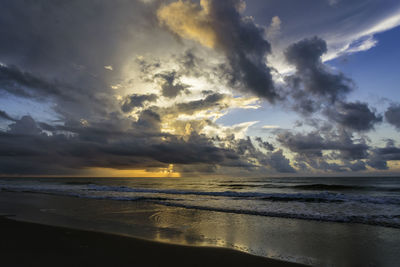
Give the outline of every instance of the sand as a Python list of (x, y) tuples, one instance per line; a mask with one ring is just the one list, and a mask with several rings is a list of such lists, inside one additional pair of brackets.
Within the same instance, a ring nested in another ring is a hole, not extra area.
[(7, 266), (301, 266), (301, 265), (274, 260), (256, 256), (229, 249), (206, 247), (196, 247), (168, 244), (97, 232), (86, 231), (17, 221), (0, 217), (0, 247), (1, 251), (0, 266)]

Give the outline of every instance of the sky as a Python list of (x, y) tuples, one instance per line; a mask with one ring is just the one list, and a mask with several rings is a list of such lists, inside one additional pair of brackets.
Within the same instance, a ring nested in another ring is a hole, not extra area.
[(255, 177), (261, 176), (396, 175), (400, 174), (400, 75), (400, 2), (396, 0), (223, 0), (152, 0), (38, 1), (3, 0), (0, 6), (0, 176), (73, 176), (138, 177), (226, 176)]

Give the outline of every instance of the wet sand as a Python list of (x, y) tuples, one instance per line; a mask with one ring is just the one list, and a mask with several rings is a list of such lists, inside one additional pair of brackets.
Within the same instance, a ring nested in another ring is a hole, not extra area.
[(252, 255), (229, 249), (219, 248), (187, 246), (168, 244), (97, 232), (87, 231), (16, 221), (0, 216), (0, 245), (1, 253), (0, 266), (7, 266), (302, 266), (297, 264), (274, 260)]

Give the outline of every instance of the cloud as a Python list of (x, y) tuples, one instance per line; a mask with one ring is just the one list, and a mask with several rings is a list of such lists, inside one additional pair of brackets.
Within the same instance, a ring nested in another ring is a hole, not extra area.
[(275, 150), (274, 146), (270, 143), (266, 141), (263, 141), (262, 138), (258, 137), (255, 138), (257, 139), (255, 139), (260, 147), (261, 147), (267, 150), (271, 151)]
[(386, 121), (394, 126), (398, 129), (400, 129), (400, 105), (398, 104), (392, 104), (387, 110), (385, 113), (385, 117)]
[(16, 119), (15, 119), (5, 112), (6, 111), (0, 110), (0, 119), (2, 119), (12, 121), (16, 121)]
[(265, 125), (261, 127), (264, 129), (277, 129), (281, 127), (277, 125), (276, 125)]
[(355, 102), (340, 102), (333, 107), (326, 110), (325, 112), (328, 118), (342, 126), (356, 131), (367, 131), (373, 129), (375, 124), (382, 121), (382, 116), (378, 115), (373, 111), (369, 108), (367, 103)]
[[(375, 14), (371, 14), (371, 18), (368, 18), (368, 14), (362, 14), (366, 18), (364, 23), (360, 23), (364, 28), (354, 33), (352, 32), (346, 36), (342, 37), (337, 40), (334, 39), (329, 41), (332, 43), (332, 48), (337, 48), (332, 50), (330, 54), (326, 56), (325, 60), (330, 60), (340, 56), (368, 50), (374, 47), (378, 42), (374, 37), (374, 35), (381, 33), (399, 26), (400, 24), (400, 19), (399, 8), (398, 3), (392, 3), (384, 6), (378, 7), (379, 3), (377, 0), (376, 3), (372, 3), (371, 6), (375, 5), (377, 9), (381, 9), (383, 7), (390, 9), (390, 5), (391, 6), (391, 10), (388, 11), (386, 10), (387, 15), (376, 18), (375, 16), (380, 13), (375, 10)], [(369, 9), (364, 13), (371, 13), (374, 9), (370, 7), (366, 7)], [(398, 5), (396, 6), (392, 6), (391, 5)]]
[(58, 85), (47, 82), (46, 80), (38, 77), (28, 72), (24, 72), (15, 66), (0, 65), (0, 90), (4, 90), (11, 94), (22, 97), (35, 97), (52, 96), (56, 96), (63, 95), (64, 97), (68, 97), (60, 90)]
[[(0, 133), (0, 156), (2, 160), (0, 164), (0, 171), (4, 174), (22, 174), (49, 173), (58, 174), (78, 172), (83, 168), (94, 167), (104, 167), (121, 169), (163, 166), (170, 164), (217, 164), (233, 166), (243, 164), (232, 150), (217, 147), (205, 136), (194, 134), (186, 140), (170, 135), (159, 133), (160, 117), (152, 111), (146, 110), (141, 113), (139, 120), (126, 130), (122, 128), (121, 122), (113, 122), (90, 124), (85, 126), (77, 124), (69, 126), (46, 128), (46, 130), (54, 130), (51, 135), (44, 134), (36, 122), (30, 116), (25, 116), (9, 126), (10, 131), (6, 133)], [(60, 130), (72, 133), (63, 135)]]
[(271, 23), (268, 28), (267, 27), (266, 33), (268, 40), (275, 39), (280, 35), (281, 31), (281, 25), (282, 23), (279, 17), (280, 16), (274, 16), (271, 21)]
[(286, 76), (286, 82), (292, 90), (288, 93), (292, 99), (292, 108), (301, 114), (306, 116), (310, 116), (317, 113), (322, 110), (322, 114), (330, 121), (335, 123), (340, 127), (344, 127), (350, 130), (359, 131), (368, 131), (374, 129), (374, 125), (382, 121), (382, 116), (378, 114), (365, 103), (359, 102), (346, 102), (346, 96), (353, 90), (355, 86), (352, 80), (341, 73), (335, 73), (326, 65), (322, 61), (322, 55), (327, 52), (326, 42), (317, 36), (309, 39), (304, 39), (289, 46), (285, 53), (287, 61), (296, 67), (296, 72), (292, 75)]
[(121, 108), (124, 113), (130, 112), (136, 108), (140, 108), (144, 107), (144, 104), (149, 102), (153, 102), (157, 100), (158, 98), (156, 94), (149, 94), (145, 95), (131, 94), (132, 95), (127, 95), (124, 99)]
[(175, 107), (178, 113), (185, 113), (190, 115), (197, 111), (201, 110), (205, 110), (209, 109), (213, 107), (227, 108), (228, 106), (221, 101), (228, 97), (227, 96), (227, 95), (216, 93), (209, 95), (202, 99), (184, 103), (178, 103)]
[(231, 77), (230, 82), (231, 86), (238, 87), (245, 91), (249, 91), (272, 102), (279, 97), (275, 90), (270, 68), (266, 64), (266, 57), (270, 52), (270, 44), (263, 38), (264, 30), (257, 26), (250, 17), (241, 17), (244, 2), (237, 0), (218, 1), (214, 0), (201, 0), (199, 5), (188, 1), (177, 1), (161, 7), (157, 13), (160, 22), (168, 27), (172, 32), (185, 39), (191, 39), (199, 42), (206, 47), (213, 48), (224, 53), (229, 63), (229, 68), (225, 69)]
[(368, 165), (376, 169), (381, 170), (385, 170), (389, 169), (387, 163), (387, 161), (395, 160), (396, 161), (400, 160), (400, 148), (396, 147), (393, 141), (394, 140), (389, 140), (386, 145), (386, 147), (380, 148), (376, 148), (372, 151), (372, 155), (368, 161)]
[(186, 137), (161, 132), (162, 119), (156, 108), (154, 110), (145, 109), (140, 112), (137, 120), (115, 116), (101, 122), (90, 121), (83, 123), (79, 121), (70, 121), (62, 125), (50, 125), (46, 123), (36, 122), (31, 116), (25, 116), (9, 125), (9, 132), (0, 132), (0, 171), (4, 174), (75, 174), (87, 168), (95, 168), (99, 167), (121, 169), (164, 167), (174, 164), (178, 168), (198, 168), (203, 169), (209, 166), (210, 170), (216, 170), (215, 166), (230, 168), (244, 168), (250, 171), (267, 170), (278, 172), (293, 172), (290, 162), (281, 152), (265, 154), (255, 148), (249, 139), (233, 139), (229, 136), (219, 138), (217, 143), (214, 139), (195, 131), (189, 132)]
[(367, 4), (364, 0), (340, 1), (327, 0), (319, 1), (302, 1), (294, 2), (290, 0), (282, 0), (276, 3), (271, 3), (265, 4), (265, 2), (256, 0), (254, 1), (248, 1), (247, 5), (250, 14), (254, 15), (257, 23), (266, 25), (270, 24), (271, 18), (277, 15), (283, 22), (278, 40), (273, 40), (273, 46), (274, 56), (269, 58), (269, 63), (281, 73), (286, 73), (292, 69), (282, 59), (282, 53), (288, 45), (310, 36), (319, 36), (327, 42), (328, 52), (323, 57), (324, 62), (343, 56), (362, 51), (366, 51), (377, 45), (378, 41), (375, 37), (377, 34), (394, 28), (400, 25), (400, 5), (398, 1), (394, 0), (388, 0), (383, 3), (381, 0), (369, 0)]
[(196, 4), (189, 1), (177, 1), (163, 6), (157, 11), (157, 15), (160, 21), (168, 26), (173, 32), (186, 39), (192, 39), (199, 42), (203, 45), (212, 48), (216, 47), (217, 39), (216, 32), (214, 31), (210, 16), (209, 15), (209, 5), (208, 1), (202, 0), (200, 3), (200, 7)]
[(25, 135), (37, 135), (41, 133), (42, 131), (38, 126), (34, 120), (29, 116), (23, 116), (20, 120), (14, 121), (16, 122), (9, 125), (10, 130), (8, 132), (12, 134)]
[(279, 172), (282, 173), (294, 173), (297, 171), (290, 165), (290, 161), (285, 157), (284, 156), (282, 150), (277, 150), (279, 151), (274, 152), (269, 155), (268, 164), (270, 165)]
[(253, 143), (249, 137), (234, 140), (236, 139), (231, 138), (226, 144), (226, 146), (234, 150), (237, 154), (245, 158), (247, 162), (247, 168), (252, 169), (257, 169), (261, 174), (265, 171), (269, 171), (273, 170), (279, 173), (295, 173), (296, 171), (290, 164), (290, 160), (285, 157), (282, 150), (278, 150), (274, 152), (270, 152), (264, 153), (255, 147)]
[(168, 72), (158, 73), (154, 75), (154, 78), (157, 78), (161, 80), (160, 84), (162, 92), (162, 95), (169, 98), (174, 98), (190, 87), (189, 85), (184, 84), (179, 81), (179, 76), (176, 71), (172, 71)]
[[(322, 62), (321, 58), (323, 54), (327, 52), (326, 42), (318, 37), (314, 37), (309, 39), (305, 39), (291, 45), (287, 49), (285, 53), (286, 60), (297, 68), (295, 75), (287, 77), (287, 80), (291, 86), (295, 89), (294, 96), (302, 101), (311, 101), (305, 93), (310, 94), (315, 97), (325, 99), (333, 103), (341, 98), (353, 89), (353, 84), (352, 80), (346, 77), (341, 73), (332, 73)], [(315, 110), (314, 108), (303, 108), (303, 111), (307, 112)]]
[(282, 132), (278, 135), (277, 140), (280, 144), (297, 154), (296, 159), (297, 164), (307, 163), (306, 164), (315, 169), (319, 169), (325, 171), (335, 171), (362, 170), (360, 160), (368, 159), (369, 155), (367, 150), (371, 149), (364, 139), (355, 140), (353, 136), (344, 130), (338, 132), (332, 131), (322, 131), (318, 130), (305, 134), (286, 131)]

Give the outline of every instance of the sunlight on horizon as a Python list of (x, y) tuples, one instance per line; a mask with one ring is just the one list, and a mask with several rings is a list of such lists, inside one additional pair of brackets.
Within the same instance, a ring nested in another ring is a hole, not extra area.
[(170, 164), (168, 168), (157, 168), (157, 171), (151, 171), (144, 169), (135, 169), (121, 170), (109, 168), (90, 168), (85, 176), (106, 177), (113, 177), (136, 178), (160, 178), (164, 177), (169, 178), (181, 178), (181, 173), (173, 171), (173, 164)]

